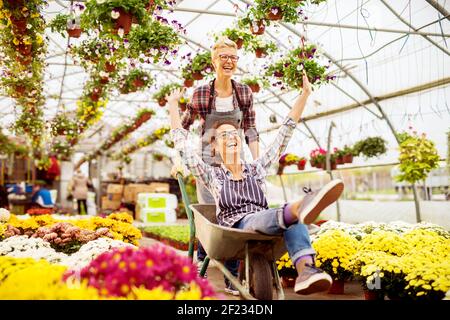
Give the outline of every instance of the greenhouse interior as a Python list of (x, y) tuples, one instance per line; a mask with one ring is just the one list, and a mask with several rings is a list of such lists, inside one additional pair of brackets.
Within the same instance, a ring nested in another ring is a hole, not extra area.
[(0, 0), (0, 299), (5, 300), (386, 300), (450, 300), (450, 109), (447, 93), (450, 97), (450, 3), (445, 0), (355, 0)]

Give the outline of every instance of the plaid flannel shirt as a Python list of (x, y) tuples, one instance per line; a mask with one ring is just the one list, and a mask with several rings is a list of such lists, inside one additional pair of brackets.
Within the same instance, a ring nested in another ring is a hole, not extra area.
[[(238, 208), (234, 211), (229, 212), (225, 215), (221, 213), (218, 204), (222, 188), (224, 179), (232, 179), (231, 173), (224, 166), (216, 167), (206, 164), (192, 147), (192, 142), (189, 137), (189, 133), (186, 129), (180, 128), (171, 131), (173, 141), (176, 149), (179, 153), (184, 163), (195, 177), (208, 187), (216, 202), (217, 213), (217, 217), (220, 224), (231, 227), (236, 222), (250, 212), (238, 213)], [(265, 188), (265, 179), (268, 169), (273, 162), (279, 159), (280, 155), (284, 152), (296, 126), (296, 123), (291, 118), (287, 117), (282, 124), (275, 139), (262, 156), (256, 160), (244, 166), (244, 175), (251, 174), (258, 181), (263, 191)]]
[[(234, 81), (236, 90), (233, 90), (233, 104), (234, 108), (239, 108), (236, 95), (238, 95), (242, 104), (241, 109), (243, 113), (242, 130), (243, 128), (247, 144), (254, 141), (258, 141), (259, 137), (255, 124), (255, 112), (253, 106), (253, 98), (251, 89), (246, 85)], [(214, 93), (214, 98), (212, 101), (212, 105), (208, 109), (208, 105), (210, 93), (210, 84), (205, 84), (195, 89), (191, 101), (187, 106), (187, 108), (182, 117), (182, 125), (184, 129), (188, 130), (198, 115), (204, 121), (207, 115), (211, 109), (215, 109), (215, 101), (217, 96), (217, 92)], [(202, 136), (204, 133), (204, 128), (202, 124)]]

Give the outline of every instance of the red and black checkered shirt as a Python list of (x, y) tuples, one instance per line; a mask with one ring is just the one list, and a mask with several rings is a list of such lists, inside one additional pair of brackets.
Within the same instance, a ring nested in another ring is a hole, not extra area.
[[(234, 81), (236, 90), (233, 90), (233, 104), (234, 108), (239, 108), (236, 94), (238, 95), (241, 102), (241, 110), (243, 114), (242, 126), (246, 139), (247, 143), (258, 141), (259, 137), (255, 124), (255, 112), (253, 106), (253, 98), (251, 89), (246, 85)], [(194, 121), (198, 116), (204, 120), (211, 109), (215, 109), (215, 101), (217, 96), (217, 92), (214, 93), (214, 99), (212, 99), (212, 104), (208, 107), (210, 92), (210, 83), (198, 87), (194, 90), (192, 100), (187, 106), (187, 108), (182, 117), (182, 125), (187, 131)], [(204, 134), (204, 127), (202, 127), (202, 134)]]

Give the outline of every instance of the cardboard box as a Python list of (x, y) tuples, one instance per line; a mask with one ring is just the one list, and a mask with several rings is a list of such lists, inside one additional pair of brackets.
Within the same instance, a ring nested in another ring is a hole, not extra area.
[(122, 201), (122, 194), (118, 193), (110, 193), (112, 194), (107, 194), (107, 198), (109, 201), (120, 202)]
[(126, 203), (131, 203), (135, 202), (135, 187), (139, 185), (137, 184), (129, 184), (124, 187), (123, 200)]
[(107, 193), (110, 194), (116, 193), (121, 194), (123, 193), (124, 186), (120, 184), (108, 184), (107, 189)]
[(103, 196), (102, 199), (102, 209), (107, 210), (115, 210), (119, 209), (120, 205), (121, 205), (121, 201), (110, 201), (107, 196)]
[(157, 193), (169, 193), (170, 191), (170, 186), (168, 183), (152, 182), (154, 183), (150, 183), (150, 187), (154, 190), (148, 192)]

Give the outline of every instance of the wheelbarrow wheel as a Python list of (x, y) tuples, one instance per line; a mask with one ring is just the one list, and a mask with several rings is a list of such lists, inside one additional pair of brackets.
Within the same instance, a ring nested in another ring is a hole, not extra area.
[[(255, 298), (259, 300), (273, 300), (273, 288), (272, 286), (273, 282), (271, 268), (269, 263), (263, 255), (257, 254), (253, 254), (250, 258), (249, 282), (250, 294)], [(241, 263), (239, 273), (239, 278), (241, 282), (245, 279), (245, 266), (243, 260)]]

